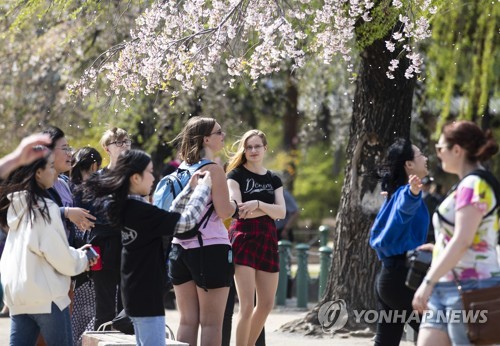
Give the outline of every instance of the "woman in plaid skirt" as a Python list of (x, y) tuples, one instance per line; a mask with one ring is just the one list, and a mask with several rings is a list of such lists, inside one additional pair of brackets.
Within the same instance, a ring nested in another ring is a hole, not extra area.
[[(240, 306), (236, 334), (236, 346), (254, 345), (274, 304), (274, 299), (278, 283), (278, 274), (279, 270), (278, 255), (277, 234), (274, 219), (285, 218), (285, 204), (281, 179), (277, 175), (263, 167), (263, 162), (267, 146), (266, 134), (258, 130), (250, 130), (244, 134), (238, 145), (238, 149), (229, 162), (227, 169), (228, 185), (231, 198), (238, 203), (239, 215), (237, 219), (232, 222), (230, 229), (230, 239), (233, 247), (235, 270), (235, 283), (239, 299)], [(255, 291), (257, 295), (257, 301), (254, 309), (254, 301)]]

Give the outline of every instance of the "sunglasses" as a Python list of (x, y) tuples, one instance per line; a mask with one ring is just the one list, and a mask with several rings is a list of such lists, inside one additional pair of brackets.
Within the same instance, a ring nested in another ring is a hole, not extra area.
[(446, 144), (436, 144), (435, 147), (437, 153), (440, 154), (444, 148), (448, 149), (450, 147)]

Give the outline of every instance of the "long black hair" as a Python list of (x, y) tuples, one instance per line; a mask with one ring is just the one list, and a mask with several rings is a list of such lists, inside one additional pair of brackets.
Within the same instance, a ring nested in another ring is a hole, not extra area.
[(408, 183), (408, 176), (405, 169), (405, 165), (406, 161), (412, 161), (414, 158), (414, 152), (410, 139), (404, 138), (399, 138), (388, 148), (382, 168), (379, 171), (379, 176), (382, 181), (381, 185), (382, 191), (386, 191), (389, 199), (398, 188)]
[(112, 226), (121, 228), (122, 224), (122, 211), (129, 193), (130, 185), (130, 177), (137, 173), (142, 175), (144, 171), (151, 161), (151, 157), (146, 153), (140, 150), (128, 150), (120, 153), (115, 167), (102, 174), (93, 175), (83, 183), (83, 201), (87, 203), (91, 203), (95, 206), (106, 210)]
[(70, 179), (73, 184), (78, 185), (82, 183), (83, 179), (83, 173), (88, 172), (93, 164), (97, 163), (100, 168), (102, 161), (102, 157), (98, 151), (94, 148), (90, 147), (83, 147), (77, 151), (73, 154), (71, 162), (72, 166), (70, 173)]
[(7, 212), (11, 202), (8, 197), (12, 193), (19, 191), (27, 191), (27, 203), (28, 219), (35, 221), (39, 213), (48, 224), (51, 220), (45, 198), (51, 199), (46, 190), (39, 185), (36, 180), (36, 173), (38, 169), (45, 169), (48, 163), (47, 157), (44, 157), (35, 161), (28, 165), (18, 168), (12, 172), (10, 174), (6, 180), (0, 185), (0, 224), (4, 227), (8, 227), (7, 222)]
[(44, 134), (48, 134), (52, 142), (48, 147), (49, 149), (53, 150), (55, 146), (57, 141), (62, 138), (65, 137), (65, 133), (59, 128), (55, 126), (48, 126), (41, 132)]

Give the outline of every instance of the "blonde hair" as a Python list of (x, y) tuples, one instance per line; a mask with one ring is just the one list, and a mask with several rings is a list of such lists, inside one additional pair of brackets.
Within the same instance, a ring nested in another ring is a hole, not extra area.
[(202, 117), (198, 116), (190, 118), (183, 129), (171, 142), (180, 142), (179, 147), (179, 157), (189, 164), (193, 164), (201, 160), (204, 154), (203, 141), (205, 137), (210, 135), (216, 123), (215, 119), (207, 117)]
[(233, 144), (233, 146), (238, 145), (237, 149), (235, 153), (231, 155), (226, 169), (226, 173), (228, 173), (235, 168), (239, 167), (247, 162), (245, 155), (245, 150), (248, 139), (252, 137), (256, 136), (260, 137), (264, 146), (267, 146), (267, 140), (266, 136), (262, 131), (255, 129), (250, 130), (243, 134), (242, 138)]
[(128, 138), (128, 133), (123, 129), (117, 127), (113, 127), (104, 132), (104, 133), (100, 140), (100, 144), (104, 150), (111, 142), (125, 140), (123, 139)]

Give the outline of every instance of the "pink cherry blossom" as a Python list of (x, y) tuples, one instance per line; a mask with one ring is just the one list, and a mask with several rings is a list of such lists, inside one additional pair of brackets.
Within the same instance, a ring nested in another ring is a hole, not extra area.
[[(137, 19), (135, 27), (131, 29), (131, 39), (112, 47), (102, 54), (70, 88), (73, 93), (84, 97), (93, 89), (99, 75), (105, 76), (110, 90), (117, 95), (151, 94), (159, 90), (175, 91), (179, 85), (187, 91), (205, 83), (207, 77), (218, 69), (225, 68), (230, 77), (248, 76), (255, 80), (276, 72), (286, 67), (292, 70), (302, 67), (311, 56), (319, 57), (324, 63), (329, 64), (338, 56), (345, 62), (348, 72), (353, 70), (352, 58), (360, 51), (354, 49), (356, 41), (355, 30), (359, 24), (371, 21), (375, 2), (371, 0), (325, 0), (321, 2), (306, 0), (291, 1), (245, 0), (185, 0), (181, 2), (171, 1), (157, 1)], [(437, 9), (433, 4), (433, 0), (416, 0), (409, 2), (394, 0), (390, 3), (399, 13), (399, 28), (385, 43), (389, 54), (400, 48), (399, 59), (410, 59), (410, 65), (405, 72), (406, 78), (413, 78), (419, 73), (422, 60), (418, 52), (418, 44), (430, 36), (429, 18)], [(393, 72), (401, 65), (393, 60), (387, 68), (387, 78), (394, 78)]]

